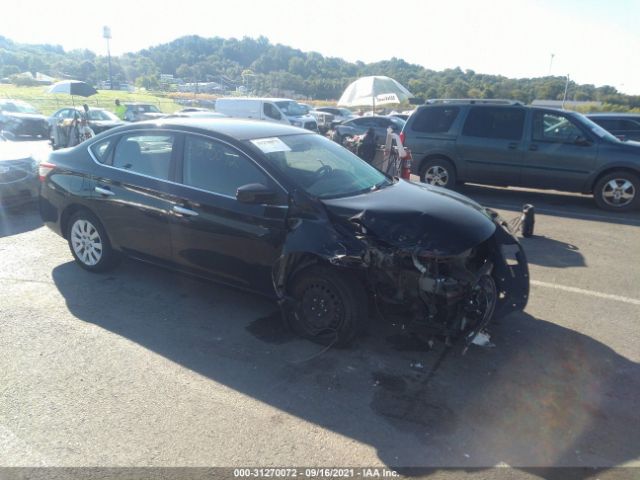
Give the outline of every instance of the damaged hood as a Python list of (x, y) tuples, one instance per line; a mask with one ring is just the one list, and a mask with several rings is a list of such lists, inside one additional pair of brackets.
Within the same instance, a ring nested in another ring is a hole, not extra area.
[(366, 234), (398, 248), (414, 249), (419, 247), (421, 252), (439, 256), (457, 255), (485, 241), (494, 233), (496, 225), (481, 206), (464, 196), (441, 188), (407, 182), (401, 180), (391, 186), (360, 195), (322, 201), (330, 213), (361, 225), (366, 229)]

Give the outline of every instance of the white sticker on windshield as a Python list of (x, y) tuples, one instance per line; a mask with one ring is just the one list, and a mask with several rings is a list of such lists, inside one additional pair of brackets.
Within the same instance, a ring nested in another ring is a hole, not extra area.
[(271, 138), (266, 138), (251, 140), (252, 143), (261, 150), (265, 154), (276, 152), (286, 152), (291, 151), (291, 148), (284, 143), (280, 138), (275, 137)]

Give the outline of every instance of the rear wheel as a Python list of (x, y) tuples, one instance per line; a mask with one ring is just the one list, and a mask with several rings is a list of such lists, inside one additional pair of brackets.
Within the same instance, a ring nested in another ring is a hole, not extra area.
[(69, 222), (67, 237), (70, 249), (77, 263), (83, 268), (92, 272), (100, 272), (108, 270), (114, 267), (118, 259), (118, 255), (112, 248), (104, 228), (98, 219), (91, 213), (83, 210), (73, 215)]
[(297, 304), (291, 313), (289, 320), (292, 329), (299, 335), (318, 343), (340, 347), (348, 346), (364, 329), (367, 317), (367, 302), (365, 290), (362, 285), (356, 277), (346, 272), (340, 272), (328, 267), (318, 265), (314, 265), (303, 270), (292, 279), (289, 289)]
[(638, 176), (630, 172), (624, 171), (615, 171), (604, 176), (598, 180), (594, 188), (594, 197), (597, 204), (600, 208), (611, 211), (627, 211), (636, 208), (640, 205), (640, 180)]
[(455, 185), (457, 181), (455, 169), (453, 165), (450, 161), (443, 158), (437, 158), (428, 161), (423, 165), (420, 171), (420, 178), (423, 183), (446, 188), (451, 188)]

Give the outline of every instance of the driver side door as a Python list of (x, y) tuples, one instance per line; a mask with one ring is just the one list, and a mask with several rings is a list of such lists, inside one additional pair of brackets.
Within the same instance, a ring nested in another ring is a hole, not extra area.
[[(558, 111), (532, 110), (530, 136), (525, 147), (525, 158), (522, 171), (522, 184), (529, 187), (540, 188), (547, 188), (572, 191), (580, 191), (596, 165), (598, 145), (594, 138), (584, 130), (569, 116)], [(580, 137), (585, 142), (576, 142)]]
[[(273, 293), (272, 278), (272, 266), (280, 255), (286, 233), (285, 224), (287, 209), (287, 195), (257, 163), (233, 146), (219, 140), (198, 135), (186, 134), (184, 138), (184, 147), (178, 167), (177, 201), (172, 224), (172, 248), (175, 262), (184, 270), (197, 275), (210, 277), (220, 282), (269, 294)], [(236, 198), (237, 189), (241, 186), (253, 183), (262, 184), (279, 193), (279, 197), (275, 204), (266, 205), (241, 203)]]

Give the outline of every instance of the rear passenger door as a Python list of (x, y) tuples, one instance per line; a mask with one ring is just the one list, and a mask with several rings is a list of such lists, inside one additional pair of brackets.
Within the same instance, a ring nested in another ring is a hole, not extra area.
[(92, 179), (92, 202), (113, 243), (135, 256), (156, 261), (169, 261), (171, 257), (170, 222), (175, 201), (171, 193), (171, 181), (174, 176), (176, 147), (178, 138), (175, 133), (159, 131), (140, 131), (110, 138), (92, 145), (91, 152), (100, 166), (95, 170), (96, 174)]
[(523, 158), (523, 135), (526, 112), (524, 108), (516, 107), (494, 107), (476, 106), (469, 109), (462, 131), (456, 142), (456, 149), (461, 160), (461, 167), (458, 173), (460, 179), (472, 182), (500, 185), (519, 185)]
[[(175, 218), (172, 230), (172, 240), (175, 260), (185, 270), (196, 274), (210, 277), (225, 283), (266, 293), (273, 293), (271, 272), (274, 263), (280, 255), (285, 235), (285, 221), (287, 209), (287, 197), (284, 191), (250, 158), (235, 147), (220, 140), (198, 135), (186, 134), (182, 159), (178, 174), (181, 185), (178, 205), (181, 209)], [(238, 187), (253, 183), (260, 183), (279, 193), (278, 205), (257, 205), (238, 202), (235, 197)]]

